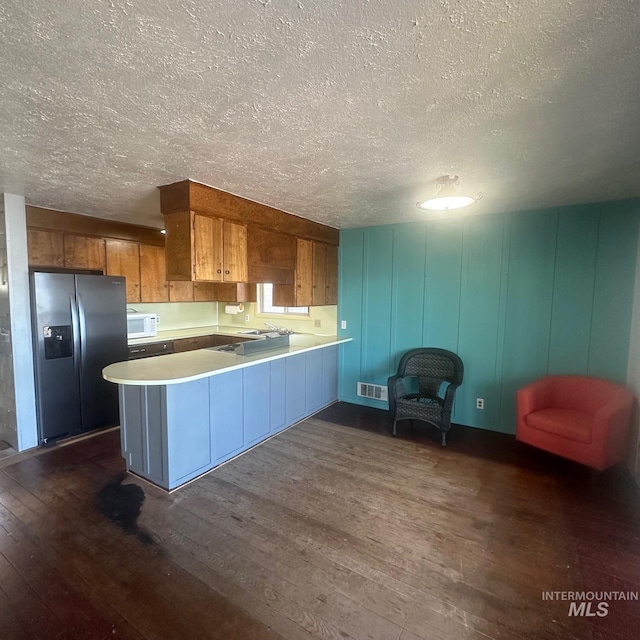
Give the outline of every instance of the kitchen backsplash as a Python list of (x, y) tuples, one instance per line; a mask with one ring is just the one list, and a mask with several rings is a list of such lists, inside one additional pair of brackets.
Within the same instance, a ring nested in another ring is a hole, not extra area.
[[(309, 308), (309, 316), (288, 316), (257, 313), (259, 306), (255, 303), (245, 303), (244, 312), (237, 314), (224, 314), (225, 302), (184, 302), (182, 303), (130, 303), (127, 308), (142, 313), (157, 313), (160, 318), (159, 331), (166, 331), (215, 325), (236, 326), (240, 328), (264, 328), (265, 320), (277, 326), (283, 326), (302, 333), (337, 335), (337, 306), (318, 306)], [(245, 321), (246, 314), (251, 319)]]
[[(228, 314), (224, 313), (225, 304), (220, 302), (218, 312), (219, 325), (238, 326), (244, 328), (264, 328), (265, 321), (280, 327), (281, 326), (303, 333), (337, 335), (337, 305), (309, 307), (309, 316), (290, 316), (270, 314), (258, 314), (258, 305), (254, 303), (245, 303), (245, 308), (242, 313), (234, 314)], [(249, 315), (249, 321), (245, 321), (245, 315)]]
[(156, 313), (160, 318), (159, 331), (164, 331), (193, 328), (218, 324), (218, 302), (187, 302), (179, 303), (137, 303), (127, 304), (128, 311), (133, 309), (141, 313)]

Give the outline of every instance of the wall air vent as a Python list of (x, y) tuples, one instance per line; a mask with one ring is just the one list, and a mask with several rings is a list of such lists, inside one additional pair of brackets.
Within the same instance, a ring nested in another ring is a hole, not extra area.
[(384, 401), (388, 401), (388, 390), (386, 386), (366, 383), (362, 382), (357, 382), (357, 395), (363, 397)]

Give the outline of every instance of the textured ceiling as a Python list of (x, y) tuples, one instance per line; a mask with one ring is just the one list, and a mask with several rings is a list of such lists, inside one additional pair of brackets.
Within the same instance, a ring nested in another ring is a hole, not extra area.
[(640, 12), (636, 1), (597, 2), (593, 0), (299, 0), (64, 0), (4, 0), (0, 5), (0, 190), (24, 195), (31, 204), (158, 226), (162, 225), (156, 186), (190, 178), (331, 226), (348, 227), (425, 218), (414, 203), (431, 195), (438, 175), (459, 173), (463, 192), (484, 192), (484, 199), (465, 212), (475, 214), (640, 196)]

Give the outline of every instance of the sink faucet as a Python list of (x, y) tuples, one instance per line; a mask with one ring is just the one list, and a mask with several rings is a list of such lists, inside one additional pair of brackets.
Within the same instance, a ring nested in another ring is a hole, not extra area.
[(290, 335), (294, 333), (294, 331), (290, 329), (282, 327), (278, 327), (268, 322), (263, 323), (273, 330), (281, 335)]

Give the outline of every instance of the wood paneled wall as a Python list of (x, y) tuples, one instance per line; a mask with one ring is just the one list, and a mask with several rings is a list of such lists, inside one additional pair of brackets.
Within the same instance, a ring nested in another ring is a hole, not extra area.
[(76, 234), (84, 236), (94, 236), (102, 238), (114, 238), (133, 241), (151, 245), (164, 246), (165, 240), (159, 229), (84, 215), (26, 205), (27, 224), (28, 228), (37, 228)]
[[(640, 214), (640, 200), (444, 221), (342, 230), (340, 242), (340, 297), (338, 319), (348, 321), (344, 334), (352, 336), (354, 341), (343, 346), (340, 377), (340, 399), (381, 408), (387, 404), (356, 397), (357, 381), (384, 384), (404, 351), (423, 345), (455, 350), (465, 362), (465, 380), (456, 397), (453, 422), (511, 433), (515, 431), (515, 391), (523, 385), (548, 373), (594, 375), (625, 384)], [(475, 409), (477, 396), (485, 399), (485, 410)]]

